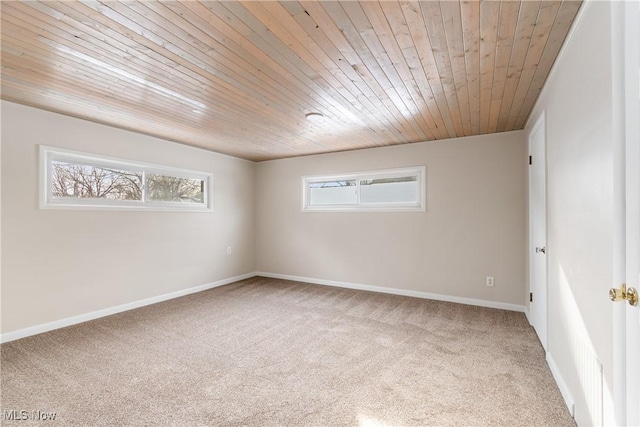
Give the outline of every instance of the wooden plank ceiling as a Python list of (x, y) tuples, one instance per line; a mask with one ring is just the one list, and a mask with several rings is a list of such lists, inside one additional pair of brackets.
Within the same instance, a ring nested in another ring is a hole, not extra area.
[[(253, 160), (264, 160), (310, 154), (433, 140), (522, 129), (579, 8), (580, 1), (267, 1), (227, 2), (199, 1), (48, 1), (1, 1), (2, 95), (4, 99)], [(318, 122), (305, 119), (306, 113), (320, 113), (325, 117)]]

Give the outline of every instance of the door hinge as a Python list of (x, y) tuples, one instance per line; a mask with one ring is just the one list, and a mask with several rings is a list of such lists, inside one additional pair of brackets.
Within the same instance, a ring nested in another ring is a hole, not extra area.
[(529, 301), (532, 302), (533, 302), (533, 295), (532, 291), (529, 295)]
[(529, 165), (532, 165), (532, 157), (530, 154), (529, 159)]

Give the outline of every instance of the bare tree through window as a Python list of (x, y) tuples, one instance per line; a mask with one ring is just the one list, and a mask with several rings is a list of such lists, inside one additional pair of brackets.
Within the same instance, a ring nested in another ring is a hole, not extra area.
[(187, 202), (202, 203), (204, 200), (204, 181), (197, 179), (182, 178), (157, 174), (146, 174), (147, 191), (146, 194), (147, 200), (181, 202)]
[(87, 198), (121, 200), (142, 200), (142, 173), (63, 162), (53, 162), (52, 185), (53, 196), (64, 198)]
[(138, 211), (142, 210), (159, 211), (212, 212), (212, 173), (148, 163), (136, 162), (40, 145), (40, 158), (42, 167), (40, 185), (40, 208), (45, 209), (85, 209)]

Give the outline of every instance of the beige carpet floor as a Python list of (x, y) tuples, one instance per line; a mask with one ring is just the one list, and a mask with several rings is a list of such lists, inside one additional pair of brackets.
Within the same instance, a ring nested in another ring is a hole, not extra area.
[[(544, 359), (544, 352), (522, 313), (263, 278), (254, 278), (211, 290), (1, 345), (1, 407), (5, 425), (35, 425), (34, 414), (56, 413), (55, 420), (41, 421), (41, 425), (114, 426), (118, 425), (179, 426), (213, 425), (282, 426), (400, 426), (528, 425), (573, 426), (573, 422)], [(28, 421), (10, 422), (7, 410), (28, 416)]]

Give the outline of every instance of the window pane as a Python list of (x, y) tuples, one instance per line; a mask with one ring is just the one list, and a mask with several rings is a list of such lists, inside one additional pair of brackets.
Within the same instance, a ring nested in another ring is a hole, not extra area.
[(52, 194), (54, 198), (84, 198), (118, 200), (142, 200), (142, 174), (118, 169), (97, 167), (87, 165), (64, 162), (52, 161)]
[(146, 199), (156, 201), (191, 203), (204, 203), (204, 195), (205, 181), (197, 179), (184, 178), (158, 174), (147, 174), (146, 177), (147, 186)]
[(356, 180), (332, 180), (334, 181), (314, 182), (309, 184), (309, 205), (339, 205), (356, 204), (357, 202), (356, 185)]
[(360, 180), (360, 199), (361, 203), (366, 204), (398, 203), (418, 203), (418, 184), (416, 176), (406, 176), (404, 177), (369, 179)]

